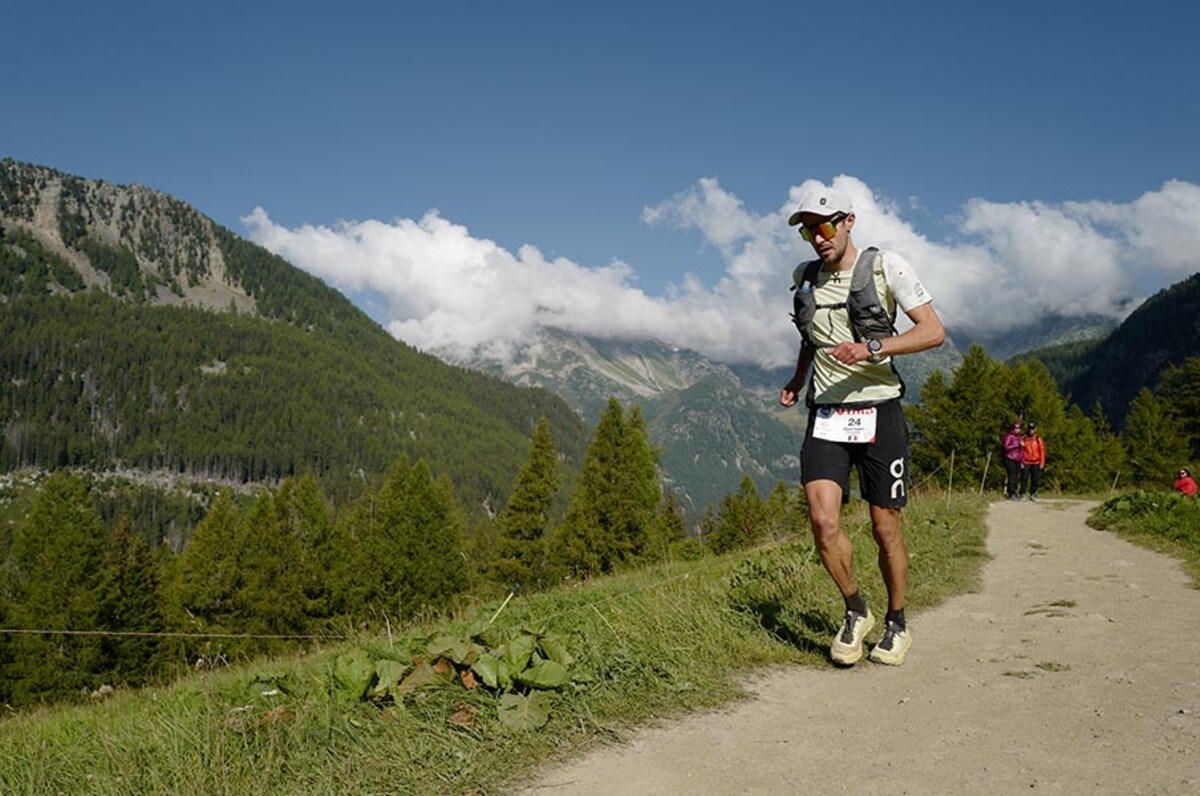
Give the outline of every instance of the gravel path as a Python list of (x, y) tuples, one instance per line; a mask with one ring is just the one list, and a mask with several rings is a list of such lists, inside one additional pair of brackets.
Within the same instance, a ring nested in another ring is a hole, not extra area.
[(604, 748), (571, 764), (545, 771), (526, 796), (605, 794), (780, 794), (827, 793), (988, 794), (1020, 792), (1134, 794), (1200, 794), (1200, 596), (1174, 561), (1085, 526), (1089, 503), (1046, 501), (1038, 504), (1001, 502), (990, 507), (988, 548), (994, 559), (985, 565), (981, 590), (909, 619), (915, 644), (904, 667), (890, 668), (864, 662), (850, 670), (779, 669), (751, 683), (756, 697), (723, 711), (690, 716), (666, 726), (637, 733), (628, 744)]

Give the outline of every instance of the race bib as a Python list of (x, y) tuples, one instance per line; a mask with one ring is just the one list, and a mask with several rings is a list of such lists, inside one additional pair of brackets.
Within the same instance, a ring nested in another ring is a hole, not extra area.
[(875, 441), (877, 412), (875, 407), (859, 408), (845, 408), (821, 407), (816, 410), (813, 435), (817, 438), (830, 441), (848, 443), (867, 443)]

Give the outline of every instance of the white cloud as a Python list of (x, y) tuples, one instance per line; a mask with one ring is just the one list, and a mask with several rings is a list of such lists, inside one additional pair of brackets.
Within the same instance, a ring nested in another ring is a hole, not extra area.
[[(759, 215), (710, 178), (642, 213), (646, 223), (698, 231), (726, 262), (726, 273), (711, 287), (686, 274), (661, 297), (650, 296), (634, 285), (634, 268), (618, 260), (604, 267), (587, 267), (563, 258), (549, 260), (533, 245), (511, 252), (430, 211), (419, 220), (349, 222), (291, 229), (275, 224), (261, 207), (243, 219), (251, 239), (342, 290), (373, 293), (386, 301), (392, 334), (422, 349), (505, 359), (548, 326), (599, 337), (654, 338), (695, 349), (717, 360), (778, 366), (793, 363), (797, 338), (785, 319), (791, 303), (786, 287), (791, 269), (812, 252), (784, 221), (808, 183), (792, 187), (783, 205)], [(952, 244), (930, 241), (903, 218), (918, 200), (888, 201), (856, 177), (841, 175), (832, 184), (850, 196), (856, 208), (855, 242), (898, 251), (913, 264), (949, 327), (988, 334), (1030, 323), (1049, 313), (1119, 315), (1126, 300), (1180, 280), (1200, 267), (1200, 186), (1173, 180), (1131, 202), (997, 203), (975, 198), (948, 225)]]

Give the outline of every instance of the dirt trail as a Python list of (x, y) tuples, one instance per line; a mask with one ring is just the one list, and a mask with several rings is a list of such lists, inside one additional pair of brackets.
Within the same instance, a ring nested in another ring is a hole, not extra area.
[(990, 508), (988, 550), (995, 558), (985, 565), (981, 590), (909, 619), (915, 642), (905, 666), (894, 669), (864, 662), (847, 671), (794, 668), (770, 673), (751, 684), (757, 697), (723, 711), (697, 715), (635, 735), (628, 744), (602, 749), (576, 762), (549, 770), (524, 794), (777, 794), (832, 793), (986, 794), (1025, 792), (1133, 794), (1200, 794), (1200, 594), (1173, 560), (1085, 527), (1088, 504), (1047, 501), (1040, 503), (997, 503)]

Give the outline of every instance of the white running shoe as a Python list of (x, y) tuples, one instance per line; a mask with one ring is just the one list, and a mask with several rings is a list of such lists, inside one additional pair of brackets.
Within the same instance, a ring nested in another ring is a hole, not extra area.
[(908, 630), (893, 622), (886, 622), (884, 635), (871, 651), (869, 658), (872, 662), (897, 666), (903, 664), (907, 653), (912, 643), (912, 635)]
[(873, 628), (875, 620), (868, 607), (866, 615), (848, 609), (845, 614), (843, 625), (831, 643), (830, 652), (831, 659), (837, 664), (848, 666), (855, 664), (863, 657), (864, 637)]

